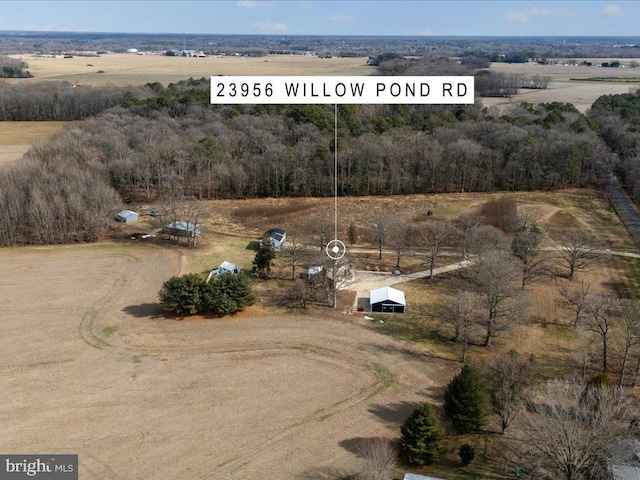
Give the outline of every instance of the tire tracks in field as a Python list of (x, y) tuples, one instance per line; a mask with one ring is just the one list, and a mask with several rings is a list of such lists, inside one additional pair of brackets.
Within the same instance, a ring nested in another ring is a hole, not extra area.
[(141, 262), (141, 258), (131, 254), (125, 253), (119, 253), (115, 254), (108, 254), (107, 257), (123, 258), (128, 261), (127, 269), (116, 277), (110, 290), (96, 305), (88, 310), (82, 317), (78, 327), (78, 331), (81, 339), (90, 346), (101, 350), (107, 348), (112, 350), (115, 349), (116, 353), (121, 348), (110, 343), (94, 332), (93, 325), (103, 311), (112, 303), (117, 299), (123, 289), (130, 285), (135, 274), (134, 270), (139, 270), (135, 266)]
[[(265, 440), (260, 442), (259, 447), (252, 445), (247, 445), (243, 451), (236, 453), (234, 457), (217, 465), (215, 472), (217, 478), (230, 478), (231, 474), (240, 474), (253, 463), (274, 450), (274, 446), (286, 442), (296, 444), (293, 440), (303, 432), (308, 425), (315, 422), (319, 423), (359, 406), (377, 396), (397, 382), (396, 376), (378, 363), (361, 365), (365, 371), (373, 372), (375, 381), (363, 387), (357, 392), (336, 402), (328, 407), (318, 409), (312, 414), (306, 416)], [(202, 474), (197, 478), (210, 478), (210, 472)], [(384, 368), (385, 374), (380, 374), (380, 368)]]

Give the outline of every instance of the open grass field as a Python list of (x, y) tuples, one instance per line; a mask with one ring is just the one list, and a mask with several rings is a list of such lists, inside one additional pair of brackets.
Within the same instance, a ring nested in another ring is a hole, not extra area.
[[(579, 111), (584, 112), (602, 95), (627, 93), (630, 89), (640, 87), (640, 68), (608, 68), (593, 66), (589, 67), (583, 66), (541, 65), (530, 62), (522, 64), (492, 63), (490, 70), (501, 72), (531, 75), (536, 74), (553, 77), (550, 84), (546, 90), (534, 90), (520, 89), (518, 94), (510, 98), (482, 98), (483, 105), (503, 107), (521, 102), (539, 103), (546, 102), (568, 102), (574, 104)], [(613, 76), (636, 81), (627, 83), (613, 82), (576, 81), (571, 78), (584, 79), (602, 77)], [(596, 64), (607, 60), (599, 59), (590, 59)], [(629, 59), (621, 61), (628, 64)], [(577, 59), (578, 63), (584, 59)]]
[(68, 122), (0, 122), (0, 167), (18, 160), (27, 152), (32, 145), (43, 141), (55, 134), (61, 131)]
[(84, 85), (138, 85), (156, 81), (165, 84), (186, 79), (190, 77), (196, 78), (220, 75), (371, 75), (376, 69), (366, 65), (367, 58), (333, 58), (327, 59), (298, 55), (272, 55), (264, 57), (242, 57), (238, 56), (197, 58), (139, 55), (129, 54), (106, 54), (99, 57), (46, 58), (18, 55), (12, 57), (26, 61), (34, 78), (21, 80), (21, 82), (34, 82), (46, 80), (67, 81)]

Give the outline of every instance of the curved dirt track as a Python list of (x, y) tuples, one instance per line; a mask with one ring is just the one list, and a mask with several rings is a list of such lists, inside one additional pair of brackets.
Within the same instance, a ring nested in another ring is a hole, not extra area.
[(7, 452), (79, 453), (81, 479), (301, 479), (318, 480), (330, 478), (333, 473), (358, 468), (357, 444), (363, 439), (379, 435), (398, 436), (398, 426), (416, 402), (432, 398), (460, 366), (420, 355), (404, 344), (371, 331), (350, 316), (330, 317), (260, 314), (215, 320), (179, 321), (157, 317), (157, 292), (162, 282), (181, 268), (178, 251), (127, 245), (104, 245), (0, 250), (0, 259), (6, 274), (0, 281), (0, 317), (3, 334), (0, 340), (0, 417), (3, 423), (0, 450)]

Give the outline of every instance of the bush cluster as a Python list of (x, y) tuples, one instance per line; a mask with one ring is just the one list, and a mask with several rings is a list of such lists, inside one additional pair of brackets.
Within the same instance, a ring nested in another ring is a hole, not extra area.
[(193, 315), (199, 313), (212, 313), (218, 315), (228, 315), (241, 311), (247, 306), (251, 305), (255, 300), (250, 283), (243, 275), (229, 274), (214, 276), (207, 282), (200, 274), (188, 274), (186, 275), (172, 277), (164, 283), (159, 293), (159, 299), (165, 310), (181, 315)]

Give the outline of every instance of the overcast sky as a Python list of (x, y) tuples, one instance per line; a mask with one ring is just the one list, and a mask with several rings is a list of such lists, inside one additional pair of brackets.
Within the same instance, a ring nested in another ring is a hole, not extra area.
[(311, 35), (417, 35), (566, 36), (640, 36), (640, 1), (566, 1), (436, 1), (422, 0), (372, 1), (293, 0), (179, 1), (91, 1), (0, 1), (0, 30), (29, 30), (101, 32), (244, 34)]

